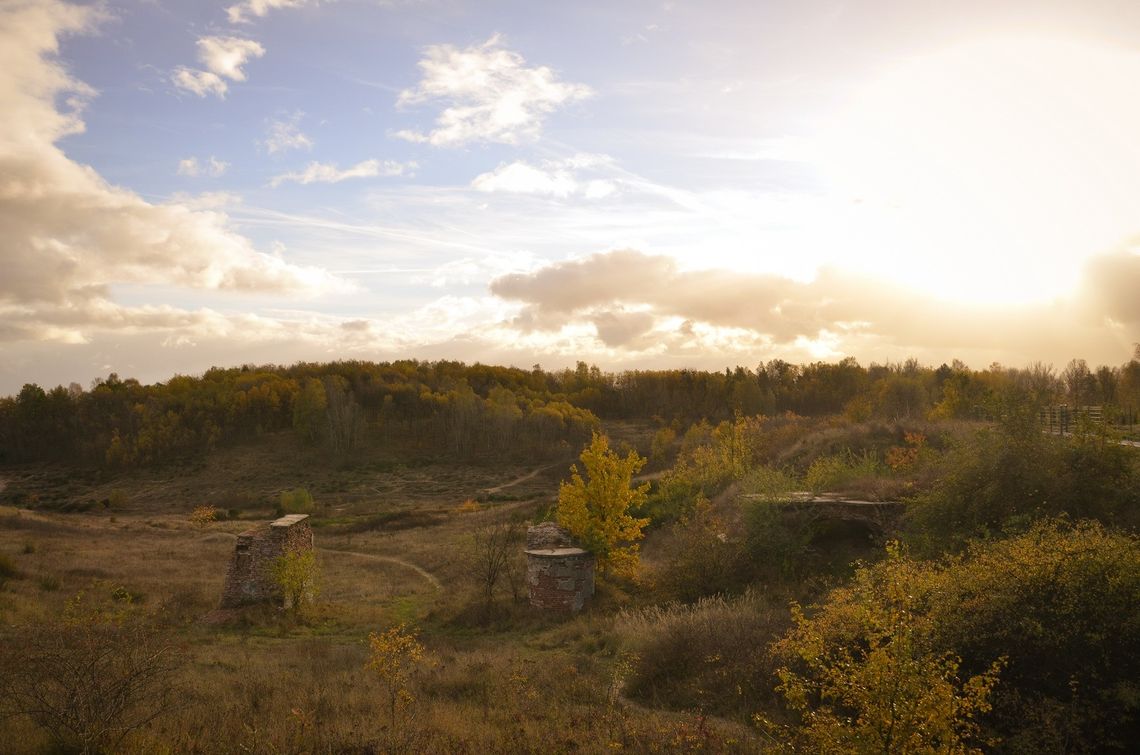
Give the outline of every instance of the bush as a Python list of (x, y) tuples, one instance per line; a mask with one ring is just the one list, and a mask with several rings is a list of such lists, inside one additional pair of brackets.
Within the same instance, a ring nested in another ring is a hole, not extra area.
[(19, 577), (20, 573), (16, 566), (14, 561), (6, 554), (0, 553), (0, 588), (4, 587), (8, 581)]
[(686, 602), (717, 593), (737, 592), (749, 575), (743, 568), (741, 545), (727, 537), (727, 529), (722, 521), (713, 514), (707, 500), (701, 498), (693, 512), (681, 518), (672, 528), (672, 540), (664, 550), (667, 554), (665, 565), (658, 578), (659, 587), (671, 598)]
[[(854, 721), (851, 701), (835, 690), (835, 679), (856, 680), (876, 663), (891, 662), (908, 685), (915, 674), (925, 675), (928, 682), (917, 689), (943, 690), (940, 715), (953, 717), (967, 711), (980, 723), (980, 732), (950, 720), (951, 729), (966, 740), (1001, 742), (1001, 750), (1012, 752), (1081, 752), (1125, 750), (1140, 734), (1140, 543), (1134, 536), (1110, 533), (1094, 522), (1071, 526), (1061, 521), (1039, 522), (1025, 534), (998, 541), (973, 543), (964, 555), (935, 563), (914, 560), (897, 551), (879, 565), (859, 569), (850, 586), (833, 591), (780, 645), (784, 692), (793, 708), (803, 711), (805, 726), (838, 713)], [(901, 637), (909, 649), (906, 657), (895, 657), (889, 644)], [(1002, 663), (998, 684), (983, 698), (976, 693), (985, 686)], [(956, 680), (976, 679), (975, 687), (957, 686)]]
[(1135, 450), (1117, 445), (1109, 438), (1088, 434), (1068, 438), (1043, 434), (1037, 426), (1008, 421), (997, 428), (978, 431), (970, 440), (958, 444), (945, 458), (943, 474), (930, 491), (918, 497), (908, 513), (908, 523), (917, 543), (931, 550), (960, 548), (969, 537), (986, 536), (1003, 531), (1009, 524), (1065, 514), (1075, 519), (1091, 518), (1109, 524), (1134, 523), (1140, 510), (1140, 464)]
[(314, 502), (310, 493), (304, 487), (281, 492), (278, 510), (280, 514), (308, 514), (314, 512)]
[(806, 470), (804, 481), (806, 486), (812, 493), (833, 492), (840, 492), (859, 481), (883, 475), (886, 471), (874, 453), (867, 451), (856, 454), (849, 450), (839, 454), (817, 457)]
[(72, 612), (62, 620), (49, 624), (18, 627), (7, 631), (0, 645), (0, 715), (26, 716), (45, 730), (60, 748), (69, 751), (102, 752), (116, 749), (128, 734), (170, 710), (179, 700), (175, 679), (184, 657), (160, 626), (144, 618), (122, 612), (113, 614)]
[(774, 664), (765, 647), (789, 625), (786, 608), (772, 606), (757, 593), (749, 591), (737, 598), (709, 597), (690, 605), (672, 604), (619, 614), (616, 628), (627, 650), (635, 656), (634, 666), (626, 682), (626, 695), (646, 703), (676, 709), (698, 709), (709, 712), (746, 714), (754, 711), (757, 702), (772, 700)]

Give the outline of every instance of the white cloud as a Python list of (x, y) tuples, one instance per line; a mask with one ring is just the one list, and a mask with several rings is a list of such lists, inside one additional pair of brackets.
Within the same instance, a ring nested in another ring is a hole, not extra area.
[(588, 199), (601, 199), (617, 191), (616, 181), (605, 179), (581, 180), (578, 172), (612, 165), (613, 161), (609, 156), (586, 153), (580, 153), (565, 159), (544, 161), (538, 166), (522, 161), (516, 161), (498, 166), (495, 170), (478, 175), (470, 184), (477, 190), (488, 193), (497, 192), (538, 195), (565, 198), (578, 193)]
[(178, 67), (171, 78), (176, 87), (190, 92), (200, 97), (204, 97), (208, 94), (213, 94), (223, 99), (229, 87), (224, 80), (216, 74), (210, 72), (195, 70), (184, 67)]
[(311, 138), (300, 130), (299, 123), (304, 113), (296, 112), (287, 118), (270, 120), (267, 129), (267, 136), (261, 143), (270, 154), (274, 154), (291, 149), (311, 149), (314, 143)]
[(445, 107), (436, 119), (436, 128), (426, 133), (413, 130), (400, 130), (395, 136), (412, 141), (447, 147), (459, 146), (471, 142), (492, 142), (512, 144), (537, 138), (546, 116), (561, 106), (590, 96), (593, 92), (587, 85), (559, 82), (551, 68), (543, 66), (528, 68), (522, 56), (515, 52), (501, 48), (499, 35), (495, 35), (483, 44), (461, 49), (448, 45), (435, 45), (427, 48), (425, 57), (418, 63), (423, 76), (415, 89), (403, 90), (398, 99), (398, 105), (405, 106), (431, 101), (443, 103)]
[(306, 5), (315, 4), (314, 0), (244, 0), (226, 9), (228, 20), (235, 24), (249, 22), (254, 17), (260, 18), (266, 16), (270, 10), (302, 7)]
[(236, 81), (244, 81), (246, 77), (242, 67), (249, 59), (262, 57), (265, 52), (264, 47), (256, 41), (235, 37), (220, 37), (213, 36), (201, 38), (197, 42), (199, 59), (211, 71), (223, 77)]
[[(197, 314), (168, 308), (123, 307), (112, 300), (112, 285), (127, 284), (303, 295), (345, 289), (346, 283), (319, 269), (294, 265), (276, 256), (257, 251), (248, 239), (231, 231), (224, 213), (192, 209), (191, 202), (150, 203), (129, 190), (108, 184), (95, 170), (70, 160), (55, 144), (63, 136), (83, 130), (83, 124), (75, 108), (92, 90), (72, 77), (55, 56), (61, 35), (89, 31), (100, 17), (89, 8), (47, 0), (33, 4), (4, 5), (0, 13), (0, 50), (4, 51), (5, 63), (0, 72), (0, 176), (0, 260), (4, 273), (0, 278), (0, 319), (4, 338), (81, 341), (90, 328), (171, 327), (197, 318)], [(55, 103), (66, 102), (73, 109), (62, 112)]]
[(211, 36), (201, 38), (197, 41), (198, 59), (208, 70), (198, 70), (185, 67), (177, 67), (171, 79), (177, 87), (203, 97), (211, 93), (223, 99), (228, 90), (226, 79), (233, 81), (245, 81), (246, 77), (243, 67), (249, 60), (263, 56), (265, 52), (264, 47), (256, 41), (232, 36)]
[(503, 192), (525, 194), (535, 194), (559, 197), (567, 197), (577, 189), (577, 183), (572, 174), (564, 169), (543, 170), (520, 160), (507, 164), (501, 165), (493, 171), (481, 174), (472, 181), (473, 188), (485, 192)]
[(229, 167), (229, 163), (212, 156), (201, 161), (192, 156), (179, 161), (177, 171), (178, 175), (193, 177), (205, 176), (214, 177), (221, 177)]
[(351, 178), (390, 177), (409, 175), (417, 167), (415, 162), (382, 161), (375, 159), (369, 159), (342, 170), (332, 163), (311, 162), (303, 171), (287, 173), (274, 177), (270, 183), (274, 188), (285, 182), (294, 182), (302, 184), (321, 183), (337, 183)]

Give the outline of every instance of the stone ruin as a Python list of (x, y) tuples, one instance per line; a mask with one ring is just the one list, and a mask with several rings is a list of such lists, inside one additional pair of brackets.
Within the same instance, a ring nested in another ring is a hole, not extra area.
[(530, 603), (537, 608), (558, 612), (575, 613), (581, 610), (594, 593), (595, 558), (592, 553), (577, 546), (567, 531), (553, 522), (545, 522), (528, 528), (526, 544), (527, 568), (526, 578)]
[(251, 529), (237, 536), (234, 553), (227, 573), (220, 606), (224, 609), (235, 608), (246, 604), (266, 602), (284, 604), (284, 596), (272, 573), (273, 563), (287, 553), (313, 550), (313, 533), (306, 514), (291, 514), (280, 518), (268, 524)]

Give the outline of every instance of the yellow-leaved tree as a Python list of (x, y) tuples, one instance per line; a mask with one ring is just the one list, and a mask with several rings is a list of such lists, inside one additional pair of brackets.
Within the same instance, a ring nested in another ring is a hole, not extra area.
[(650, 484), (632, 487), (632, 478), (647, 462), (631, 449), (624, 459), (611, 449), (607, 436), (594, 433), (591, 442), (579, 455), (586, 475), (584, 479), (576, 465), (571, 466), (571, 480), (560, 484), (556, 520), (597, 557), (599, 567), (603, 574), (610, 572), (626, 575), (635, 573), (639, 564), (638, 545), (633, 542), (643, 537), (642, 530), (650, 520), (633, 517), (629, 511), (645, 502)]

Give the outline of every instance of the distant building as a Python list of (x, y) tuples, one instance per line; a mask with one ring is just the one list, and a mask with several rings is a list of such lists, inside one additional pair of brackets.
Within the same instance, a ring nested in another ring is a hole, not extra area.
[(271, 573), (276, 560), (287, 553), (313, 550), (313, 533), (306, 514), (291, 514), (238, 535), (233, 556), (227, 574), (220, 605), (224, 609), (255, 603), (271, 602), (280, 604), (284, 602), (284, 594)]
[(553, 522), (547, 522), (528, 528), (526, 545), (527, 567), (526, 579), (530, 604), (538, 608), (556, 612), (575, 613), (582, 610), (594, 593), (595, 558), (593, 554), (577, 546), (568, 532)]

